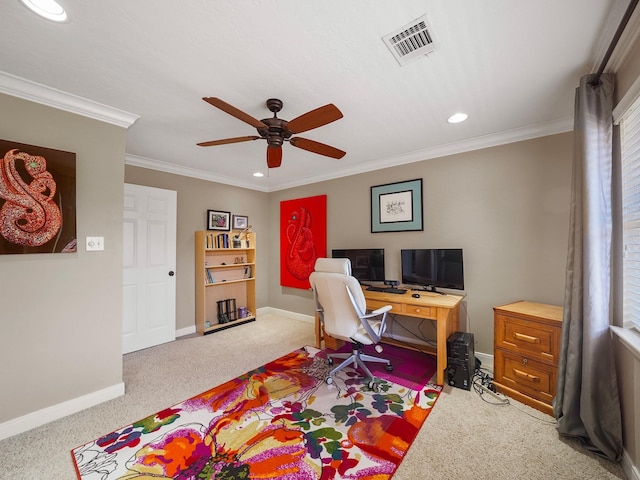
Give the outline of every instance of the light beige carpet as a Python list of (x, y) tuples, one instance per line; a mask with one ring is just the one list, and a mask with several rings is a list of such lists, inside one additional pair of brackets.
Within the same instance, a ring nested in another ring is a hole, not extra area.
[[(76, 478), (70, 454), (71, 449), (159, 410), (177, 403), (302, 346), (315, 344), (313, 324), (269, 314), (260, 316), (257, 321), (209, 335), (184, 337), (174, 342), (124, 356), (124, 379), (127, 391), (124, 396), (0, 442), (0, 480), (40, 479), (71, 480)], [(447, 386), (395, 475), (393, 480), (505, 479), (625, 479), (622, 467), (588, 453), (576, 442), (559, 438), (552, 418), (512, 400), (509, 406), (491, 405), (476, 393)]]

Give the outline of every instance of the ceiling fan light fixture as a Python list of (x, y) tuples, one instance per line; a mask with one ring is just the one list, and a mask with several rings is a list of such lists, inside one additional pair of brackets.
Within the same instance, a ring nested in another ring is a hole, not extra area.
[(468, 117), (467, 113), (463, 113), (459, 112), (452, 115), (448, 118), (447, 122), (451, 124), (454, 124), (464, 122)]
[(54, 0), (21, 0), (21, 3), (31, 10), (31, 11), (44, 18), (56, 22), (65, 22), (68, 18), (66, 11), (59, 3)]

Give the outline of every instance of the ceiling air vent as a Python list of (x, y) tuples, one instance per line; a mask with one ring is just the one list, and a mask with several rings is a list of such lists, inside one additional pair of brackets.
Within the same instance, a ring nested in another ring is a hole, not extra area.
[(433, 37), (431, 27), (427, 20), (426, 15), (424, 15), (409, 24), (389, 34), (385, 35), (382, 39), (398, 62), (401, 66), (406, 64), (430, 53), (436, 49), (436, 44)]

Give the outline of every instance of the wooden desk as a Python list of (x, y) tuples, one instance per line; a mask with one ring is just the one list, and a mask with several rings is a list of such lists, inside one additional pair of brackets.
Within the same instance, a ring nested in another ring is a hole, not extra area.
[[(437, 383), (443, 386), (445, 382), (445, 371), (447, 364), (447, 339), (449, 335), (459, 329), (459, 309), (463, 296), (451, 295), (442, 295), (430, 292), (417, 292), (409, 290), (403, 294), (395, 294), (369, 291), (363, 286), (363, 291), (367, 304), (367, 308), (373, 310), (386, 305), (392, 305), (390, 313), (398, 315), (421, 318), (436, 321), (436, 348), (399, 341), (387, 337), (383, 337), (383, 342), (408, 348), (412, 348), (436, 356), (437, 364)], [(323, 335), (319, 320), (316, 316), (316, 344), (319, 348)], [(420, 293), (420, 298), (413, 298), (411, 293)]]

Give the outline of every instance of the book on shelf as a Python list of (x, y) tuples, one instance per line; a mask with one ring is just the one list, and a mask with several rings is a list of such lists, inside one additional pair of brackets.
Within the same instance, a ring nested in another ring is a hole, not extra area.
[(207, 268), (206, 270), (205, 268), (206, 276), (206, 282), (207, 284), (211, 284), (214, 283), (213, 276), (210, 270)]
[(206, 234), (204, 237), (205, 247), (206, 249), (223, 248), (228, 248), (229, 244), (228, 237), (228, 233), (222, 233), (218, 234)]
[(215, 248), (229, 248), (229, 235), (226, 233), (221, 233), (216, 236), (215, 241)]

